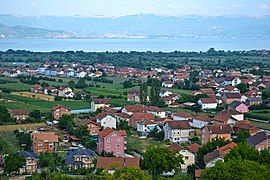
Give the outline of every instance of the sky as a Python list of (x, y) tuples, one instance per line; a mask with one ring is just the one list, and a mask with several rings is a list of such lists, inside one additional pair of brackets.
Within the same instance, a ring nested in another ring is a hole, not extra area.
[(91, 16), (114, 17), (143, 13), (147, 13), (170, 16), (193, 15), (211, 16), (230, 15), (236, 15), (259, 16), (270, 15), (270, 0), (0, 0), (0, 14), (32, 15), (50, 15), (73, 16)]

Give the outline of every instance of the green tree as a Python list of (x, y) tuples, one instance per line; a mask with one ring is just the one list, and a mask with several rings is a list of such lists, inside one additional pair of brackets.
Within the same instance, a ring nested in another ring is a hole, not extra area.
[(73, 132), (73, 128), (74, 126), (72, 118), (70, 115), (64, 115), (59, 119), (58, 128), (59, 128), (63, 130), (67, 130), (69, 132)]
[(24, 149), (22, 150), (30, 151), (31, 149), (32, 143), (32, 139), (30, 134), (29, 133), (19, 132), (16, 134), (16, 137), (19, 141), (20, 146)]
[(159, 141), (163, 141), (164, 139), (164, 131), (162, 130), (158, 130), (158, 129), (156, 126), (154, 129), (149, 132), (148, 137), (150, 137), (154, 139)]
[(216, 163), (214, 167), (205, 169), (202, 174), (201, 177), (202, 179), (213, 180), (220, 180), (239, 179), (247, 180), (264, 179), (269, 179), (270, 173), (269, 168), (263, 165), (261, 165), (257, 162), (246, 160), (245, 160), (234, 159), (227, 162), (223, 162), (219, 161)]
[(82, 145), (86, 148), (88, 148), (94, 151), (97, 149), (97, 145), (95, 141), (93, 140), (92, 139), (90, 136), (84, 136), (80, 139), (82, 140)]
[(75, 84), (75, 88), (83, 88), (87, 87), (87, 86), (86, 82), (84, 78), (80, 78), (78, 82)]
[(88, 136), (89, 135), (89, 131), (87, 126), (83, 125), (85, 126), (80, 126), (74, 130), (74, 135), (79, 138), (82, 138), (84, 136)]
[(246, 130), (241, 130), (240, 132), (239, 130), (238, 136), (235, 140), (236, 143), (245, 142), (246, 142), (246, 140), (249, 136), (250, 138), (250, 133)]
[(36, 120), (42, 119), (41, 118), (41, 112), (39, 110), (35, 109), (29, 113), (29, 116), (35, 119)]
[(63, 164), (63, 160), (64, 160), (62, 156), (57, 153), (42, 153), (39, 155), (39, 159), (38, 163), (41, 168), (48, 168), (49, 172), (55, 172), (57, 168), (57, 167), (61, 167)]
[(13, 121), (12, 120), (10, 114), (8, 110), (5, 106), (0, 106), (0, 125), (6, 123)]
[(143, 82), (145, 83), (141, 83), (140, 86), (140, 103), (146, 105), (147, 103), (148, 92), (148, 88), (147, 83)]
[(75, 82), (72, 80), (71, 79), (68, 83), (68, 86), (72, 89), (74, 89), (75, 85)]
[(62, 101), (63, 98), (60, 96), (55, 96), (54, 99), (54, 101)]
[(77, 100), (82, 100), (82, 98), (81, 94), (77, 94), (79, 93), (75, 94), (74, 99)]
[(245, 93), (249, 91), (249, 90), (246, 83), (241, 83), (237, 85), (236, 84), (236, 89), (237, 87), (240, 91), (240, 93)]
[(157, 177), (164, 172), (170, 172), (174, 170), (180, 169), (182, 163), (183, 164), (184, 163), (182, 155), (179, 155), (178, 153), (171, 150), (167, 147), (163, 145), (152, 145), (147, 148), (147, 149), (144, 155), (144, 157), (141, 164), (142, 168), (142, 169), (146, 170), (155, 177)]
[(157, 106), (160, 102), (160, 96), (159, 96), (161, 88), (161, 84), (160, 80), (156, 79), (157, 78), (152, 78), (151, 81), (150, 97), (150, 101), (151, 105)]
[(22, 168), (26, 163), (26, 161), (24, 157), (18, 155), (20, 154), (16, 153), (14, 154), (10, 154), (7, 156), (5, 156), (4, 161), (5, 162), (4, 167), (4, 172), (10, 175), (10, 174), (14, 173), (18, 173), (20, 168)]
[(133, 87), (133, 85), (131, 81), (129, 80), (127, 80), (123, 82), (123, 87), (125, 88), (129, 88)]
[(106, 179), (109, 180), (151, 180), (152, 178), (151, 176), (143, 171), (139, 168), (135, 167), (124, 167), (126, 168), (121, 168), (116, 170), (113, 174), (109, 175), (106, 176)]

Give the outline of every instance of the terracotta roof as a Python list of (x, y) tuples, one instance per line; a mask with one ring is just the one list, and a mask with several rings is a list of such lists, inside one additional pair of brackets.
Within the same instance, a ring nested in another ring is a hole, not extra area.
[(216, 115), (213, 119), (213, 120), (221, 123), (225, 123), (226, 122), (230, 119), (231, 115), (227, 114), (229, 115), (226, 114), (224, 115)]
[[(249, 122), (251, 121), (246, 120), (242, 120), (242, 121), (239, 121), (234, 127), (234, 128), (238, 128), (244, 130), (258, 130), (258, 128), (254, 125)], [(244, 121), (245, 122), (241, 122), (243, 121)]]
[(147, 109), (147, 111), (156, 112), (164, 112), (164, 110), (155, 106), (149, 106)]
[(180, 151), (184, 149), (185, 148), (175, 143), (172, 144), (170, 144), (169, 147), (172, 151)]
[(102, 111), (105, 112), (112, 114), (114, 114), (120, 111), (116, 109), (114, 109), (110, 107), (105, 106), (105, 107), (102, 108)]
[(212, 98), (200, 98), (200, 101), (205, 104), (213, 103), (217, 103), (216, 99)]
[(200, 170), (196, 169), (195, 172), (195, 178), (200, 178), (201, 174), (202, 174), (203, 170)]
[(102, 113), (99, 114), (95, 117), (98, 119), (102, 119), (108, 116), (112, 116), (110, 114), (102, 112)]
[(130, 118), (130, 115), (126, 113), (117, 113), (114, 115), (122, 118)]
[(120, 167), (118, 168), (128, 167), (132, 166), (133, 167), (138, 167), (139, 169), (139, 165), (140, 159), (138, 158), (132, 158), (116, 157), (98, 157), (97, 162), (96, 168), (102, 168), (106, 170), (108, 170), (112, 169), (112, 164), (116, 164), (118, 163)]
[(214, 92), (212, 88), (203, 88), (199, 90), (202, 94), (214, 94)]
[(224, 110), (218, 113), (218, 115), (228, 115), (226, 114), (231, 115), (237, 115), (244, 114), (234, 109), (226, 109), (228, 110)]
[(95, 99), (94, 102), (96, 104), (110, 104), (108, 99)]
[(171, 81), (165, 81), (162, 83), (167, 84), (175, 84)]
[(147, 111), (147, 107), (143, 105), (139, 104), (135, 104), (137, 105), (131, 105), (123, 107), (128, 111), (126, 112), (134, 112), (132, 113), (138, 112), (142, 113)]
[(69, 110), (70, 112), (70, 108), (64, 106), (60, 104), (58, 104), (51, 109), (53, 111), (62, 107)]
[(54, 134), (56, 133), (52, 132), (44, 132), (42, 133), (32, 133), (33, 141), (37, 141), (39, 140), (45, 142), (45, 141), (52, 142), (58, 142), (58, 136)]
[(167, 122), (172, 129), (192, 129), (191, 124), (190, 126), (189, 121), (185, 120), (180, 120), (182, 121), (171, 121)]
[(231, 125), (225, 124), (212, 124), (210, 125), (206, 125), (205, 128), (207, 128), (209, 130), (210, 134), (229, 134), (233, 133), (233, 131), (231, 127), (229, 126)]
[(202, 146), (198, 144), (191, 144), (187, 147), (191, 152), (196, 153), (198, 152), (199, 148), (203, 147)]
[(149, 125), (156, 124), (156, 122), (152, 120), (146, 119), (144, 120), (142, 120), (136, 123), (144, 125)]
[(100, 138), (104, 138), (108, 136), (109, 135), (114, 132), (121, 136), (126, 136), (126, 134), (125, 130), (122, 130), (116, 131), (108, 127), (106, 128), (100, 132), (98, 133), (100, 134), (98, 134)]
[(13, 111), (12, 109), (12, 114), (15, 115), (28, 115), (29, 113), (30, 112), (26, 109), (14, 109)]
[(205, 164), (212, 161), (213, 160), (220, 157), (220, 158), (224, 158), (227, 153), (231, 151), (230, 150), (236, 146), (237, 146), (237, 144), (233, 142), (230, 142), (230, 143), (223, 146), (219, 148), (218, 148), (214, 151), (209, 153), (204, 156), (204, 160)]
[(189, 114), (184, 112), (176, 112), (176, 114), (175, 112), (173, 116), (175, 116), (187, 118), (191, 117), (193, 116)]
[(155, 118), (153, 114), (149, 113), (133, 113), (133, 115), (132, 115), (135, 121), (143, 120), (144, 119), (154, 119)]
[(196, 116), (192, 118), (197, 120), (209, 122), (213, 119), (209, 118), (209, 116), (207, 115), (203, 115), (199, 116)]

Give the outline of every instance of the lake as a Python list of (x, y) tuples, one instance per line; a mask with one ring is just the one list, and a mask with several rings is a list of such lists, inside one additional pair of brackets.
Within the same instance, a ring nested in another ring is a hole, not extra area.
[(127, 51), (125, 52), (134, 51), (160, 51), (169, 52), (177, 50), (180, 51), (205, 51), (212, 47), (213, 47), (217, 50), (241, 50), (264, 49), (270, 49), (270, 41), (266, 39), (206, 39), (186, 38), (181, 39), (0, 39), (0, 50), (5, 51), (9, 49), (20, 50), (40, 51), (44, 52), (55, 51), (66, 51), (71, 50), (78, 51), (76, 50), (91, 51), (101, 52), (104, 51)]

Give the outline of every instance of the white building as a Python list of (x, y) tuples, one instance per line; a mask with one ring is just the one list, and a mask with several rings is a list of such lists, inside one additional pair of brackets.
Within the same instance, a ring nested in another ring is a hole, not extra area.
[(101, 124), (102, 128), (103, 126), (105, 130), (106, 127), (112, 128), (116, 128), (116, 122), (117, 122), (116, 118), (106, 113), (102, 113), (96, 116), (96, 122)]
[(211, 98), (201, 98), (198, 102), (198, 103), (201, 107), (201, 109), (216, 109), (218, 104), (216, 100), (217, 99)]
[(172, 121), (166, 122), (163, 128), (165, 136), (164, 135), (164, 140), (168, 140), (172, 142), (188, 142), (188, 137), (189, 139), (190, 134), (193, 130), (190, 124), (189, 125), (189, 121), (185, 121), (186, 120), (182, 121)]

